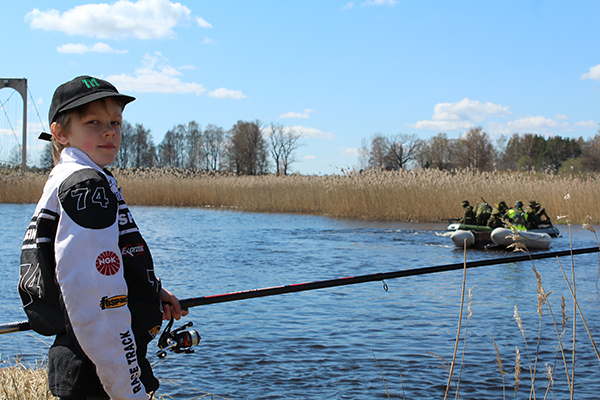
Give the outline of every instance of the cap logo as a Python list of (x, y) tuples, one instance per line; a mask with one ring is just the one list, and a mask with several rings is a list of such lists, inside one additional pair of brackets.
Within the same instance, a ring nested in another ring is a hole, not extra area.
[(87, 88), (98, 87), (100, 86), (98, 82), (94, 79), (96, 78), (93, 78), (89, 79), (82, 79), (82, 81), (86, 86)]

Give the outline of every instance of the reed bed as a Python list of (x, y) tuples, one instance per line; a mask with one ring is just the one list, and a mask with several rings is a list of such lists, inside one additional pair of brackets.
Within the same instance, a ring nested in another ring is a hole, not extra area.
[[(442, 171), (428, 169), (400, 171), (342, 171), (340, 175), (320, 176), (290, 175), (237, 176), (229, 174), (212, 174), (199, 171), (168, 169), (118, 169), (113, 171), (123, 189), (123, 193), (129, 205), (204, 207), (234, 209), (239, 211), (310, 214), (350, 219), (415, 222), (438, 222), (462, 216), (461, 202), (468, 199), (473, 205), (485, 199), (491, 205), (503, 200), (510, 206), (519, 200), (526, 204), (531, 200), (537, 200), (552, 218), (569, 213), (573, 223), (600, 223), (600, 209), (596, 206), (600, 193), (600, 181), (596, 175), (565, 175), (507, 172)], [(37, 203), (48, 174), (9, 172), (0, 173), (0, 203)], [(568, 211), (562, 197), (569, 192), (573, 198)]]
[(0, 368), (0, 400), (51, 400), (58, 399), (50, 393), (48, 385), (47, 370), (44, 364), (25, 365), (18, 359), (11, 361), (10, 359), (5, 362), (8, 366)]

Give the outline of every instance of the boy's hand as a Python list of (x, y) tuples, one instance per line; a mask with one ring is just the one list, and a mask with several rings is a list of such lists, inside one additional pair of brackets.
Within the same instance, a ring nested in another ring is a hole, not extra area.
[(169, 320), (172, 318), (179, 320), (182, 316), (186, 316), (189, 312), (188, 310), (182, 310), (177, 297), (162, 287), (160, 294), (160, 298), (163, 303), (163, 320)]

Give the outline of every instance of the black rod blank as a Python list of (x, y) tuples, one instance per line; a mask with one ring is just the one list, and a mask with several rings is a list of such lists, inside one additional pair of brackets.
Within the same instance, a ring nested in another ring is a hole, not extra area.
[[(556, 257), (563, 257), (598, 252), (600, 251), (598, 247), (576, 249), (523, 255), (450, 264), (382, 273), (378, 273), (318, 281), (286, 285), (221, 294), (180, 300), (181, 307), (185, 309), (198, 306), (228, 302), (297, 292), (349, 285), (368, 282), (381, 281), (403, 277), (420, 275), (457, 270), (465, 268), (472, 268), (507, 263), (514, 263)], [(24, 331), (31, 329), (27, 321), (4, 324), (0, 324), (0, 334)]]

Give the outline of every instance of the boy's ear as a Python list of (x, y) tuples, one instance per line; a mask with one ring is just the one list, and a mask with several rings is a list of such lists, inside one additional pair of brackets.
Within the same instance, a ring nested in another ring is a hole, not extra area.
[(51, 124), (51, 130), (52, 134), (59, 144), (65, 145), (65, 146), (69, 144), (69, 140), (66, 136), (66, 132), (65, 131), (59, 123), (55, 122)]

